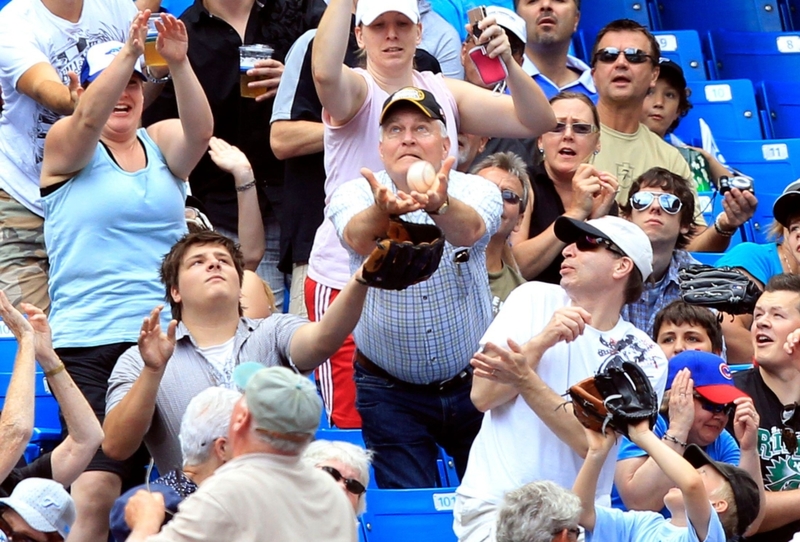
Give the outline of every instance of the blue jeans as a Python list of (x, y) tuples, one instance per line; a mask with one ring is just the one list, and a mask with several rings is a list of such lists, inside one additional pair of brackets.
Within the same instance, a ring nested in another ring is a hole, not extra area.
[(381, 488), (408, 488), (435, 487), (437, 483), (438, 444), (453, 458), (459, 478), (464, 474), (471, 445), (480, 428), (483, 414), (476, 409), (470, 399), (471, 381), (469, 380), (445, 393), (412, 385), (401, 385), (370, 373), (358, 365), (353, 369), (356, 388), (356, 407), (362, 419), (362, 431), (366, 446), (375, 452), (373, 463), (377, 485)]

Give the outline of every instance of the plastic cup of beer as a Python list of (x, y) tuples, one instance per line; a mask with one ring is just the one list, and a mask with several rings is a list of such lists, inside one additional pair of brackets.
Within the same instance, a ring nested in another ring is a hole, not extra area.
[(144, 55), (145, 59), (145, 65), (153, 67), (167, 67), (167, 62), (156, 49), (156, 42), (158, 35), (158, 31), (155, 25), (155, 21), (160, 20), (160, 14), (152, 14), (148, 20), (147, 35), (145, 43), (145, 51)]
[(256, 76), (247, 75), (247, 71), (255, 67), (256, 61), (271, 59), (274, 51), (272, 47), (262, 44), (254, 44), (239, 47), (240, 55), (240, 93), (242, 97), (249, 98), (255, 98), (266, 93), (267, 89), (263, 87), (259, 88), (249, 88), (248, 83), (261, 79)]

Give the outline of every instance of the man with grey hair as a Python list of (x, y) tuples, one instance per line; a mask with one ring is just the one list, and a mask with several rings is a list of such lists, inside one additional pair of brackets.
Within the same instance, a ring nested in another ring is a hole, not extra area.
[(492, 305), (493, 315), (497, 314), (505, 300), (514, 288), (525, 283), (509, 245), (509, 237), (512, 232), (518, 231), (529, 202), (532, 190), (525, 162), (517, 155), (511, 152), (498, 152), (487, 157), (474, 166), (473, 173), (489, 180), (499, 187), (503, 203), (503, 210), (500, 227), (490, 240), (486, 250), (487, 268), (492, 296)]
[[(403, 87), (384, 101), (379, 120), (381, 129), (380, 153), (385, 170), (374, 173), (362, 168), (363, 177), (343, 184), (332, 195), (327, 214), (350, 257), (350, 267), (357, 269), (374, 248), (376, 238), (386, 238), (391, 216), (400, 216), (407, 222), (439, 226), (446, 241), (438, 268), (429, 279), (399, 291), (370, 289), (366, 297), (364, 315), (354, 333), (356, 345), (354, 372), (357, 393), (356, 406), (362, 418), (362, 429), (366, 445), (375, 452), (375, 477), (381, 488), (433, 487), (436, 482), (437, 443), (454, 458), (458, 474), (465, 472), (468, 454), (482, 417), (469, 400), (472, 376), (467, 362), (492, 318), (485, 264), (487, 242), (499, 226), (502, 202), (498, 189), (483, 178), (451, 171), (455, 157), (448, 157), (450, 146), (443, 109), (430, 92), (414, 87)], [(428, 190), (412, 189), (408, 171), (418, 161), (425, 161), (437, 171)]]
[(529, 483), (506, 494), (498, 515), (496, 542), (564, 542), (577, 540), (580, 531), (578, 521), (581, 511), (580, 499), (572, 492), (551, 481), (543, 480)]
[(358, 517), (366, 511), (366, 489), (370, 481), (370, 466), (373, 455), (371, 451), (352, 443), (343, 441), (316, 440), (308, 446), (303, 455), (303, 460), (331, 475), (336, 482), (341, 486), (352, 505), (355, 513)]
[(132, 531), (129, 541), (213, 541), (262, 542), (266, 540), (317, 540), (351, 542), (357, 538), (351, 505), (329, 475), (301, 461), (300, 455), (314, 437), (321, 414), (321, 402), (311, 381), (284, 367), (265, 367), (255, 362), (240, 364), (234, 371), (234, 380), (245, 394), (235, 405), (230, 424), (229, 439), (233, 458), (202, 485), (192, 498), (185, 501), (171, 522), (158, 533), (164, 518), (163, 495), (139, 491), (128, 503), (125, 514)]

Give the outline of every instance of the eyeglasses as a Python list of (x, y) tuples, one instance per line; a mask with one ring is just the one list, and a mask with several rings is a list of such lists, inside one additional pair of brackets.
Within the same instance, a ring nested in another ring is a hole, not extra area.
[(652, 56), (642, 50), (634, 48), (626, 48), (621, 50), (615, 47), (607, 47), (597, 51), (594, 56), (594, 60), (604, 63), (612, 63), (616, 61), (620, 54), (624, 54), (626, 61), (632, 64), (641, 64), (647, 62), (648, 60), (652, 60)]
[(598, 127), (592, 124), (586, 123), (575, 123), (557, 122), (556, 126), (550, 130), (550, 133), (564, 133), (567, 127), (570, 127), (575, 135), (588, 135), (598, 131)]
[(4, 518), (0, 515), (0, 531), (5, 535), (5, 539), (9, 542), (38, 542), (30, 537), (24, 534), (18, 533), (14, 531)]
[(521, 200), (521, 196), (517, 195), (516, 193), (509, 189), (503, 189), (501, 192), (502, 198), (504, 202), (509, 203), (513, 205), (519, 204)]
[(735, 409), (736, 405), (733, 403), (721, 404), (712, 402), (706, 399), (698, 393), (694, 391), (693, 395), (700, 403), (703, 410), (716, 414), (722, 413), (728, 417)]
[(678, 197), (672, 194), (651, 192), (647, 191), (641, 191), (636, 193), (631, 197), (630, 202), (632, 208), (638, 211), (644, 211), (657, 199), (662, 210), (668, 214), (673, 215), (679, 213), (682, 208), (682, 202)]
[(781, 433), (783, 443), (789, 453), (794, 455), (798, 448), (798, 438), (796, 430), (790, 426), (788, 424), (794, 416), (797, 405), (797, 403), (792, 403), (794, 404), (784, 406), (781, 415), (783, 427)]
[(336, 482), (343, 481), (347, 491), (355, 495), (361, 495), (367, 490), (360, 481), (352, 478), (344, 478), (340, 471), (330, 466), (321, 466), (320, 468), (331, 475)]
[(624, 252), (615, 244), (611, 241), (605, 238), (586, 235), (578, 238), (575, 242), (577, 249), (582, 252), (593, 251), (601, 248), (605, 248), (612, 252), (622, 256), (625, 256)]

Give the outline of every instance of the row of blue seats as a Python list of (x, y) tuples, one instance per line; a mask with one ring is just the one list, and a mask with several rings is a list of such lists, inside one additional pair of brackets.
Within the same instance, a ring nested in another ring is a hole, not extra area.
[(590, 31), (595, 31), (613, 19), (626, 18), (632, 19), (653, 30), (675, 30), (694, 29), (699, 31), (720, 30), (763, 32), (800, 30), (800, 14), (798, 10), (798, 0), (604, 0), (583, 2), (581, 6), (581, 27)]

